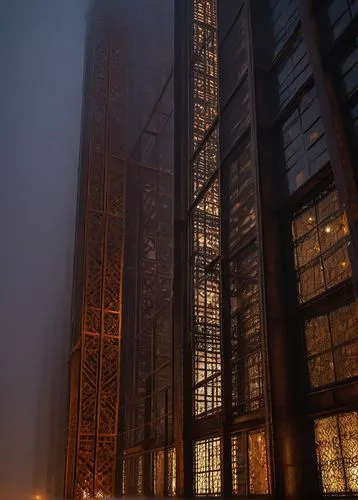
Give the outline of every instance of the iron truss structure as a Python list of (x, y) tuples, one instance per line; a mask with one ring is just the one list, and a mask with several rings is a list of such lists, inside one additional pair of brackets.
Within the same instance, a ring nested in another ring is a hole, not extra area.
[(88, 24), (85, 85), (82, 153), (79, 186), (79, 193), (73, 309), (73, 346), (70, 361), (70, 385), (67, 453), (65, 485), (65, 499), (110, 496), (114, 491), (118, 433), (120, 340), (122, 317), (122, 287), (125, 211), (126, 154), (125, 147), (125, 70), (121, 26), (115, 22), (110, 12), (94, 6)]

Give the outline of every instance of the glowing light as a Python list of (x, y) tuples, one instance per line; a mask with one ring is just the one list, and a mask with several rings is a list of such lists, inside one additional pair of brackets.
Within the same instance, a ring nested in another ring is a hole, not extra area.
[(331, 227), (330, 226), (326, 226), (325, 228), (325, 232), (328, 233), (332, 232), (331, 231)]
[(342, 261), (341, 264), (341, 266), (345, 268), (347, 265), (348, 264), (344, 261)]
[(308, 219), (309, 222), (312, 223), (314, 219), (311, 215)]

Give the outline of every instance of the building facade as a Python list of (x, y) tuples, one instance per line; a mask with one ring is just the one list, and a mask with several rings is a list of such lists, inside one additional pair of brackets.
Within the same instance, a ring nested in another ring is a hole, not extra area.
[(174, 354), (175, 411), (174, 430), (177, 461), (177, 493), (186, 496), (250, 496), (295, 499), (352, 496), (358, 494), (358, 401), (357, 206), (357, 99), (358, 95), (357, 2), (353, 0), (312, 1), (306, 0), (194, 0), (176, 3), (175, 74), (175, 167)]
[[(176, 0), (174, 13), (171, 1), (151, 0), (130, 4), (119, 1), (97, 4), (90, 19), (89, 50), (80, 195), (75, 290), (66, 486), (66, 499), (117, 495), (202, 497), (225, 496), (289, 499), (352, 498), (358, 494), (358, 196), (357, 192), (358, 88), (358, 0)], [(172, 70), (172, 20), (174, 24), (174, 74)]]

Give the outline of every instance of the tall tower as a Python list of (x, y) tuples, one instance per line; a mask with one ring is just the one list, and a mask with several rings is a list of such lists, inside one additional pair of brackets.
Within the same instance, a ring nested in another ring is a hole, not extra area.
[[(67, 457), (65, 488), (66, 499), (111, 496), (121, 487), (121, 457), (132, 445), (124, 439), (131, 434), (132, 426), (136, 427), (135, 434), (140, 441), (144, 440), (148, 381), (155, 362), (160, 377), (170, 378), (169, 364), (163, 376), (162, 358), (170, 356), (170, 323), (172, 228), (172, 136), (173, 114), (172, 75), (172, 1), (143, 0), (139, 3), (122, 0), (95, 1), (88, 20), (87, 51), (83, 113), (83, 137), (79, 197), (73, 308), (73, 345), (70, 364), (71, 371)], [(156, 320), (162, 306), (167, 306), (166, 312), (169, 322)], [(153, 360), (153, 328), (156, 321), (156, 356)]]
[(114, 491), (118, 420), (119, 394), (119, 372), (121, 317), (121, 302), (125, 208), (125, 180), (126, 158), (125, 123), (125, 103), (126, 89), (123, 38), (123, 28), (120, 23), (118, 4), (107, 2), (98, 3), (92, 8), (88, 21), (82, 150), (80, 171), (76, 253), (73, 300), (73, 344), (70, 361), (70, 387), (67, 455), (65, 487), (65, 498), (72, 498), (111, 495)]

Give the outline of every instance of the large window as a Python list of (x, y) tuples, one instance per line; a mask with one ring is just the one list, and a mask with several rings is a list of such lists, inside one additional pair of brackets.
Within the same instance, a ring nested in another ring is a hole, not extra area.
[(258, 254), (256, 245), (252, 244), (237, 256), (231, 263), (232, 291), (231, 307), (232, 315), (231, 323), (232, 355), (232, 401), (234, 414), (242, 414), (257, 410), (263, 406), (263, 367), (261, 333), (261, 322), (258, 273)]
[(234, 496), (261, 495), (269, 494), (269, 471), (265, 431), (261, 429), (248, 432), (243, 432), (233, 435), (231, 440), (232, 456), (232, 492)]
[(293, 42), (290, 48), (290, 53), (278, 67), (276, 71), (277, 89), (280, 108), (283, 108), (289, 102), (308, 79), (312, 73), (309, 60), (306, 44), (301, 34)]
[(164, 477), (165, 459), (165, 450), (159, 450), (153, 453), (153, 490), (154, 496), (165, 496), (165, 481)]
[(193, 337), (194, 359), (194, 412), (197, 417), (205, 416), (218, 410), (221, 406), (221, 378), (220, 309), (220, 268), (217, 259), (219, 255), (219, 186), (217, 178), (193, 211), (193, 240), (192, 267), (193, 289)]
[(354, 44), (350, 45), (350, 49), (341, 61), (339, 65), (339, 71), (343, 96), (341, 96), (345, 99), (349, 98), (358, 88), (358, 41), (355, 39)]
[(311, 386), (314, 388), (358, 375), (358, 307), (357, 303), (353, 303), (333, 311), (328, 314), (317, 316), (305, 322), (305, 331), (307, 358)]
[(315, 420), (315, 434), (317, 458), (318, 466), (320, 474), (322, 492), (327, 495), (338, 494), (358, 494), (358, 412), (350, 412)]
[(176, 450), (175, 448), (171, 448), (167, 450), (168, 458), (168, 464), (167, 487), (167, 495), (170, 496), (175, 496), (176, 494)]
[(332, 190), (323, 194), (299, 214), (295, 216), (292, 225), (294, 244), (296, 273), (298, 286), (299, 300), (302, 303), (317, 296), (351, 276), (351, 267), (348, 253), (349, 231), (345, 215), (340, 209), (336, 191)]
[(297, 0), (270, 0), (271, 14), (271, 21), (273, 28), (273, 35), (274, 57), (280, 52), (286, 42), (293, 32), (299, 20), (299, 13), (297, 5)]
[(283, 149), (283, 160), (288, 182), (288, 187), (290, 194), (298, 188), (324, 166), (328, 163), (329, 158), (326, 141), (317, 98), (314, 87), (301, 96), (297, 104), (296, 108), (289, 117), (283, 124), (280, 131)]
[(219, 496), (221, 493), (221, 442), (219, 437), (214, 437), (195, 442), (194, 447), (194, 492), (195, 496)]
[(244, 239), (248, 237), (252, 238), (256, 225), (255, 193), (252, 175), (252, 167), (250, 153), (250, 141), (246, 141), (240, 151), (237, 158), (230, 164), (229, 171), (229, 203), (230, 207), (229, 224), (229, 238), (230, 250), (232, 251), (242, 245)]

